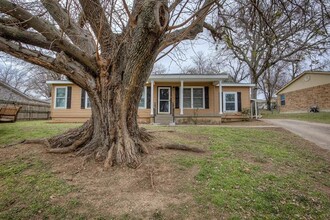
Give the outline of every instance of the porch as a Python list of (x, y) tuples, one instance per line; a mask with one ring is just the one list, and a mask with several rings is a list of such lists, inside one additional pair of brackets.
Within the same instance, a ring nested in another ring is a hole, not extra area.
[[(223, 80), (227, 78), (227, 75), (168, 75), (154, 75), (150, 76), (149, 80), (146, 84), (139, 106), (139, 122), (150, 123), (168, 124), (172, 123), (187, 124), (185, 123), (194, 124), (202, 123), (207, 124), (219, 124), (224, 116), (227, 120), (229, 118), (238, 119), (242, 117), (242, 104), (244, 104), (246, 108), (250, 108), (249, 102), (249, 85), (241, 84), (223, 84)], [(244, 98), (244, 103), (242, 103), (242, 97)], [(225, 92), (222, 86), (226, 87)]]

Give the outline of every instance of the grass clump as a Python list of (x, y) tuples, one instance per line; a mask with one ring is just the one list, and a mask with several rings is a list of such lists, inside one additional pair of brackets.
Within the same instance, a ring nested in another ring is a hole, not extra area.
[(77, 127), (82, 124), (74, 123), (68, 123), (66, 124), (62, 123), (58, 124), (54, 123), (49, 123), (49, 121), (20, 121), (13, 123), (5, 123), (1, 124), (0, 129), (0, 146), (5, 145), (11, 143), (18, 142), (27, 139), (32, 139), (45, 138), (53, 136), (64, 132), (69, 129)]

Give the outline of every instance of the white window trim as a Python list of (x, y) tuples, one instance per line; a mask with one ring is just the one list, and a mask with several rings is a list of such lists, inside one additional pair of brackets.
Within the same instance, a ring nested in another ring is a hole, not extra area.
[[(67, 109), (67, 90), (68, 90), (67, 86), (57, 86), (53, 89), (55, 89), (54, 106), (54, 109)], [(63, 107), (58, 107), (56, 106), (57, 94), (57, 89), (58, 89), (60, 88), (64, 88), (65, 90), (65, 106)]]
[[(147, 107), (147, 88), (148, 87), (144, 86), (144, 91), (145, 97), (144, 102), (144, 106), (142, 107), (139, 106), (138, 109), (146, 109)], [(140, 104), (141, 99), (139, 102)], [(142, 99), (142, 96), (141, 97)]]
[[(238, 103), (237, 96), (237, 92), (223, 92), (223, 106), (224, 112), (238, 112)], [(235, 110), (227, 110), (226, 107), (226, 95), (229, 94), (234, 94), (235, 96)]]
[[(183, 87), (183, 90), (187, 88), (188, 89), (190, 89), (191, 93), (191, 106), (190, 108), (184, 107), (182, 108), (185, 109), (205, 109), (205, 87), (201, 86), (189, 86), (187, 87)], [(203, 107), (197, 108), (192, 107), (194, 106), (193, 103), (193, 88), (201, 88), (203, 89), (203, 93), (202, 97), (203, 101)], [(184, 92), (183, 94), (183, 101), (184, 99)]]
[(88, 104), (87, 99), (89, 99), (89, 97), (87, 93), (87, 91), (85, 91), (85, 109), (91, 109), (91, 107), (87, 107), (87, 102)]

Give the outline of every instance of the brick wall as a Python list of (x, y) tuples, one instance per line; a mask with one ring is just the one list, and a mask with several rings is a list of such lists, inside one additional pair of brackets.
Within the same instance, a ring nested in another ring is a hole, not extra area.
[(318, 106), (319, 110), (322, 111), (330, 111), (330, 84), (327, 84), (319, 86), (304, 89), (290, 92), (286, 93), (282, 93), (285, 95), (285, 105), (281, 107), (281, 103), (280, 99), (282, 94), (278, 94), (277, 102), (280, 109), (280, 112), (308, 112), (311, 106)]

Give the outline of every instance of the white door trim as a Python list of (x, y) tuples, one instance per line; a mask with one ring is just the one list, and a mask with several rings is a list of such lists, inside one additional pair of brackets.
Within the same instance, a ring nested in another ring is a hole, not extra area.
[[(158, 98), (157, 96), (158, 102), (157, 100), (158, 106), (158, 114), (170, 114), (171, 110), (171, 87), (158, 87)], [(160, 90), (163, 89), (167, 89), (169, 93), (169, 97), (168, 100), (160, 100)], [(160, 101), (168, 101), (168, 107), (169, 105), (168, 112), (160, 112)]]

